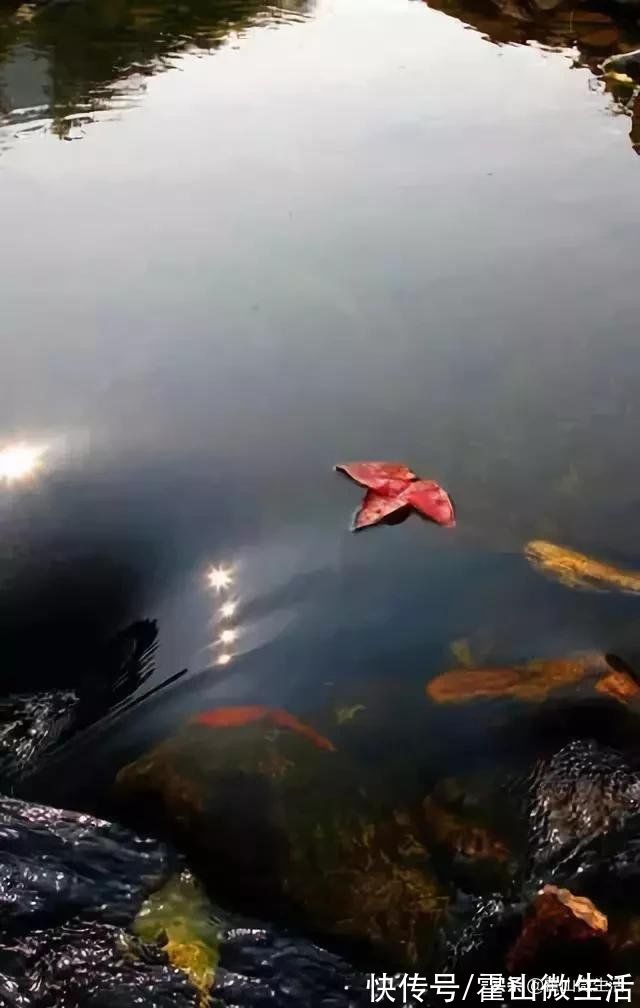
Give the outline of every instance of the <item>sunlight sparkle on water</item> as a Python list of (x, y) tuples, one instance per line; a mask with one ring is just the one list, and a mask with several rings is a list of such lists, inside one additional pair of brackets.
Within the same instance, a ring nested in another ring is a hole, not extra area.
[(219, 639), (221, 643), (231, 643), (235, 641), (237, 637), (238, 633), (236, 629), (232, 628), (228, 628), (221, 631)]
[(6, 447), (0, 451), (0, 478), (8, 482), (12, 482), (27, 478), (33, 475), (40, 465), (46, 449), (44, 447), (25, 444), (15, 444)]
[(232, 572), (229, 570), (222, 567), (213, 567), (210, 571), (208, 576), (210, 585), (218, 591), (221, 591), (229, 587), (232, 581)]
[(217, 661), (217, 665), (224, 665), (228, 664), (231, 660), (231, 655), (227, 653), (223, 653), (218, 656)]
[(219, 614), (221, 619), (227, 619), (231, 618), (234, 614), (237, 608), (237, 603), (232, 601), (224, 603), (219, 610)]

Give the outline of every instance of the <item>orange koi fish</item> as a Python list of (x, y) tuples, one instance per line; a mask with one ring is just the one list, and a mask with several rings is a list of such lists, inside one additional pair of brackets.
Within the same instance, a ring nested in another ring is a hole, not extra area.
[(329, 751), (335, 751), (335, 747), (331, 741), (317, 732), (310, 726), (301, 721), (293, 715), (281, 709), (258, 705), (243, 705), (215, 708), (198, 715), (193, 719), (193, 723), (213, 728), (228, 728), (239, 727), (262, 720), (276, 727), (290, 730), (306, 738), (319, 748)]

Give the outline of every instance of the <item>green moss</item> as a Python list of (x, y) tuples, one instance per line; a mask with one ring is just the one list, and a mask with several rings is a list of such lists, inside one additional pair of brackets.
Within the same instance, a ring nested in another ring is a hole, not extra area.
[(213, 729), (193, 724), (119, 774), (120, 794), (136, 802), (154, 800), (162, 818), (180, 826), (185, 847), (191, 847), (211, 875), (208, 882), (231, 898), (248, 893), (256, 910), (272, 917), (274, 900), (290, 907), (311, 929), (368, 943), (398, 963), (413, 964), (426, 959), (433, 945), (433, 935), (446, 901), (419, 833), (421, 825), (408, 810), (381, 793), (377, 777), (342, 753), (325, 751), (297, 733), (253, 724), (231, 729)]

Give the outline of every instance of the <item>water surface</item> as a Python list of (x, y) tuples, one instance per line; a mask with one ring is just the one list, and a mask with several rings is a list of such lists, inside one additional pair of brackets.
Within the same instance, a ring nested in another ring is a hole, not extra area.
[[(550, 540), (640, 568), (637, 242), (640, 165), (628, 138), (629, 119), (594, 75), (595, 61), (619, 44), (612, 35), (574, 48), (570, 30), (526, 44), (498, 44), (467, 26), (469, 11), (443, 12), (409, 0), (324, 0), (274, 9), (254, 2), (162, 4), (92, 1), (4, 11), (0, 36), (0, 92), (5, 113), (0, 138), (0, 269), (3, 316), (0, 440), (45, 443), (49, 448), (36, 479), (0, 488), (3, 600), (1, 624), (8, 681), (42, 669), (61, 681), (88, 675), (102, 640), (135, 618), (159, 621), (155, 682), (186, 666), (195, 677), (172, 707), (154, 708), (158, 732), (216, 698), (251, 698), (307, 711), (322, 704), (339, 683), (385, 679), (415, 692), (414, 713), (441, 768), (460, 769), (491, 743), (489, 707), (442, 721), (424, 699), (422, 683), (455, 663), (450, 642), (466, 637), (477, 660), (499, 665), (586, 648), (634, 650), (640, 611), (633, 597), (581, 594), (543, 580), (526, 565), (521, 548), (532, 537)], [(447, 531), (417, 520), (353, 536), (347, 528), (359, 491), (331, 472), (337, 460), (395, 457), (446, 486), (457, 503), (458, 527)], [(212, 564), (233, 569), (232, 588), (219, 596), (206, 583)], [(231, 596), (239, 603), (232, 623), (219, 623), (217, 608)], [(510, 21), (497, 21), (507, 43), (522, 43)], [(219, 642), (220, 630), (232, 624), (239, 632), (231, 647)]]

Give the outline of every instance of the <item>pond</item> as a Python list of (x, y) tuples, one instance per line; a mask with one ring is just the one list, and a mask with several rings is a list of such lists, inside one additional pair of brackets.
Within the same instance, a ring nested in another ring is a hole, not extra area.
[[(0, 275), (3, 328), (0, 407), (0, 445), (41, 445), (41, 463), (30, 478), (0, 483), (3, 674), (9, 692), (29, 682), (72, 688), (91, 679), (110, 636), (135, 621), (154, 620), (157, 632), (145, 690), (186, 668), (179, 685), (80, 739), (35, 791), (39, 800), (104, 808), (108, 783), (121, 765), (192, 716), (220, 704), (269, 704), (313, 722), (314, 712), (332, 708), (354, 723), (353, 752), (380, 773), (392, 790), (506, 764), (515, 771), (545, 749), (547, 732), (571, 738), (570, 714), (541, 728), (529, 705), (435, 705), (424, 692), (430, 679), (462, 664), (505, 667), (587, 651), (620, 655), (633, 666), (640, 645), (640, 601), (631, 594), (578, 592), (540, 574), (524, 557), (529, 540), (548, 540), (623, 568), (640, 569), (637, 237), (640, 175), (626, 93), (611, 92), (596, 68), (605, 56), (638, 43), (632, 28), (603, 14), (540, 13), (528, 19), (481, 4), (428, 6), (417, 0), (293, 0), (278, 9), (253, 1), (72, 0), (45, 6), (3, 7), (0, 17)], [(341, 460), (395, 458), (446, 487), (456, 504), (457, 526), (448, 530), (418, 519), (352, 534), (348, 527), (361, 492), (332, 470)], [(388, 713), (356, 731), (359, 712), (382, 702)]]

